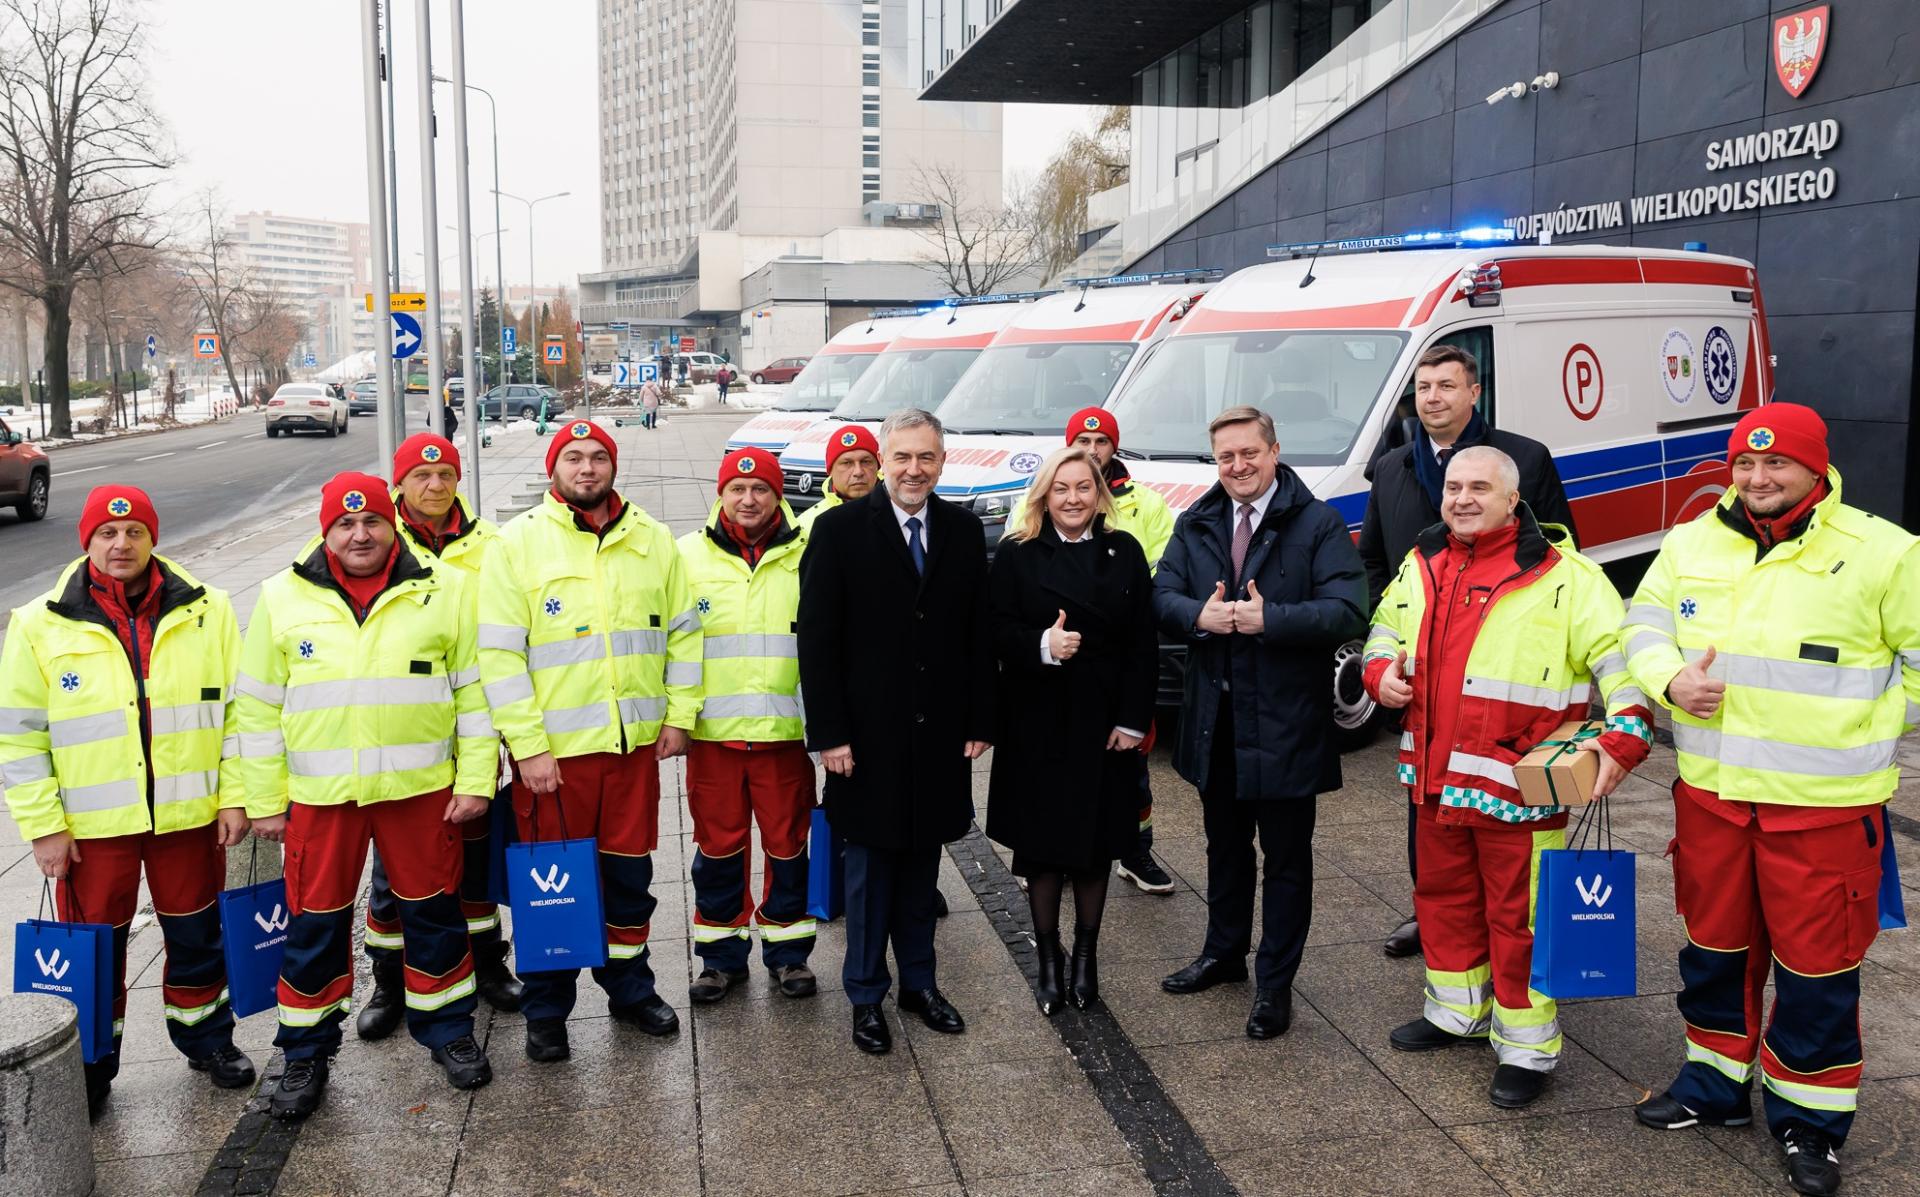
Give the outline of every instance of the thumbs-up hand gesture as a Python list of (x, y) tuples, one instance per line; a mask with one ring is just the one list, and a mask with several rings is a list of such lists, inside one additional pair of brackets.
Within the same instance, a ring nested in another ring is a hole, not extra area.
[(1196, 630), (1217, 635), (1231, 634), (1235, 629), (1234, 605), (1226, 600), (1226, 587), (1223, 581), (1217, 583), (1213, 594), (1208, 597), (1196, 621)]
[(1048, 649), (1054, 660), (1064, 662), (1078, 653), (1082, 638), (1080, 633), (1065, 630), (1066, 614), (1061, 609), (1055, 624), (1048, 629)]
[(1667, 694), (1675, 706), (1698, 719), (1711, 719), (1717, 711), (1724, 697), (1726, 687), (1724, 682), (1708, 675), (1716, 656), (1716, 649), (1710, 645), (1702, 657), (1683, 668), (1669, 683)]
[(1411, 702), (1413, 690), (1405, 675), (1406, 651), (1402, 648), (1397, 654), (1395, 661), (1386, 670), (1380, 678), (1378, 700), (1380, 704), (1392, 709), (1402, 709)]
[(1264, 630), (1264, 602), (1259, 594), (1255, 583), (1249, 579), (1246, 588), (1248, 597), (1232, 604), (1234, 615), (1234, 630), (1239, 634), (1258, 635)]

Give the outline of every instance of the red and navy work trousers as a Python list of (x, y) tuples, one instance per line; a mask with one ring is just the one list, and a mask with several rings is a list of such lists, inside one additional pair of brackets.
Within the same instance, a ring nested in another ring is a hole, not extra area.
[[(478, 953), (500, 941), (501, 926), (497, 905), (488, 898), (492, 842), (490, 817), (482, 817), (459, 825), (462, 841), (462, 870), (459, 891), (460, 908), (470, 938)], [(364, 939), (368, 957), (377, 963), (397, 960), (402, 943), (399, 909), (381, 853), (374, 849)], [(494, 797), (496, 802), (510, 798), (510, 788), (504, 788)]]
[[(594, 979), (607, 994), (611, 1009), (627, 1010), (655, 993), (655, 980), (647, 958), (649, 924), (657, 903), (650, 891), (658, 835), (659, 767), (651, 744), (626, 754), (598, 753), (560, 759), (561, 784), (556, 794), (534, 795), (516, 775), (512, 797), (520, 840), (526, 843), (595, 838), (597, 844), (608, 951), (608, 965), (593, 970)], [(577, 1000), (578, 969), (529, 972), (523, 975), (523, 1011), (528, 1021), (567, 1017)]]
[(79, 841), (80, 857), (57, 888), (57, 906), (62, 920), (110, 924), (114, 930), (113, 1052), (88, 1067), (90, 1074), (110, 1081), (117, 1072), (127, 993), (127, 953), (130, 924), (136, 913), (143, 864), (165, 950), (162, 992), (168, 1034), (175, 1047), (189, 1058), (202, 1058), (231, 1043), (234, 1020), (229, 1004), (217, 897), (225, 882), (225, 858), (214, 824), (162, 834), (149, 832)]
[(468, 938), (458, 899), (462, 860), (460, 827), (443, 819), (452, 791), (445, 789), (404, 799), (357, 805), (291, 805), (285, 840), (285, 876), (292, 915), (278, 989), (279, 1027), (275, 1042), (290, 1060), (333, 1055), (341, 1042), (340, 1024), (351, 1005), (353, 908), (370, 841), (383, 855), (399, 907), (407, 1024), (412, 1038), (432, 1050), (472, 1032), (476, 989)]
[[(763, 963), (770, 969), (805, 963), (814, 947), (817, 924), (807, 913), (808, 839), (815, 789), (815, 770), (804, 746), (797, 742), (739, 747), (699, 740), (689, 745), (687, 783), (696, 849), (691, 868), (695, 899), (694, 950), (705, 966), (731, 973), (745, 972), (751, 950), (749, 922), (760, 927)], [(762, 895), (757, 907), (750, 895), (751, 831), (758, 824), (764, 863)]]
[[(1683, 988), (1677, 1001), (1686, 1026), (1687, 1060), (1670, 1091), (1684, 1105), (1707, 1114), (1745, 1114), (1757, 1057), (1768, 1126), (1777, 1139), (1794, 1126), (1808, 1126), (1844, 1142), (1855, 1112), (1864, 1054), (1858, 1018), (1861, 962), (1877, 934), (1881, 822), (1877, 806), (1865, 817), (1806, 830), (1764, 831), (1756, 818), (1737, 824), (1703, 808), (1676, 784), (1676, 837), (1672, 846), (1676, 900), (1689, 940), (1678, 956)], [(1771, 967), (1776, 989), (1771, 1015), (1763, 1021), (1763, 989)]]

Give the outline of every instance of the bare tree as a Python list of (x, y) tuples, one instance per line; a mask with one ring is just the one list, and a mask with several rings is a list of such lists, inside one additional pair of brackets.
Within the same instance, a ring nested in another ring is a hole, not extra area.
[(140, 28), (129, 0), (0, 0), (0, 159), (4, 159), (4, 186), (0, 186), (0, 236), (28, 266), (23, 278), (0, 275), (0, 282), (35, 299), (43, 310), (45, 383), (51, 406), (51, 436), (70, 436), (69, 353), (72, 303), (82, 279), (101, 262), (129, 249), (152, 247), (154, 240), (148, 213), (151, 190), (170, 161), (158, 119), (146, 102), (133, 48)]
[(974, 196), (963, 171), (948, 164), (923, 164), (914, 171), (913, 186), (920, 201), (938, 206), (939, 219), (920, 230), (925, 247), (924, 265), (953, 295), (974, 296), (995, 292), (1030, 273), (1039, 262), (1039, 237), (1029, 190), (1016, 185), (1003, 203), (982, 202)]
[(250, 288), (240, 293), (237, 324), (243, 326), (232, 342), (231, 353), (244, 359), (261, 378), (263, 386), (273, 386), (286, 380), (286, 364), (297, 343), (306, 330), (305, 322), (285, 297), (258, 288)]
[[(234, 363), (245, 347), (265, 370), (282, 368), (301, 327), (284, 302), (260, 287), (233, 247), (233, 238), (214, 195), (202, 192), (193, 219), (199, 241), (185, 259), (184, 279), (208, 328), (218, 336), (220, 360), (233, 394), (240, 397), (242, 391)], [(285, 341), (277, 359), (270, 355), (273, 348)], [(289, 324), (294, 330), (291, 336), (282, 335)]]
[(1039, 251), (1048, 276), (1057, 275), (1082, 254), (1081, 235), (1088, 231), (1088, 201), (1095, 195), (1127, 182), (1130, 158), (1130, 109), (1122, 105), (1104, 108), (1091, 131), (1076, 131), (1044, 168), (1035, 187), (1034, 202), (1040, 242)]

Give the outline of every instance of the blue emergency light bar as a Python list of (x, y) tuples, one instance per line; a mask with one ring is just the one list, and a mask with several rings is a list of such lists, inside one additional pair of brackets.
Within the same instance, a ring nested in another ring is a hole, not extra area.
[(1268, 258), (1296, 258), (1306, 256), (1426, 248), (1447, 248), (1475, 245), (1512, 243), (1517, 239), (1514, 230), (1503, 226), (1480, 226), (1457, 230), (1427, 231), (1327, 241), (1273, 245), (1267, 248)]
[(877, 309), (869, 313), (869, 320), (915, 317), (925, 315), (942, 309), (944, 305), (940, 304), (930, 304), (925, 306), (882, 309)]
[(946, 300), (947, 305), (953, 307), (1022, 302), (1043, 298), (1059, 293), (1051, 289), (1025, 292), (1003, 293), (964, 297)]
[(1177, 270), (1121, 275), (1074, 278), (1063, 280), (1063, 285), (1069, 287), (1094, 288), (1136, 285), (1165, 282), (1191, 282), (1216, 281), (1225, 275), (1222, 268), (1197, 268), (1188, 270)]

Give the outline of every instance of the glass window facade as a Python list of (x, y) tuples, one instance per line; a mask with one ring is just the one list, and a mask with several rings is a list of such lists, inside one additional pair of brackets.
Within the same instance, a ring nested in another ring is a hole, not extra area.
[(1134, 105), (1143, 107), (1237, 109), (1284, 89), (1387, 4), (1390, 0), (1259, 0), (1135, 74)]

